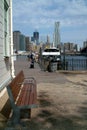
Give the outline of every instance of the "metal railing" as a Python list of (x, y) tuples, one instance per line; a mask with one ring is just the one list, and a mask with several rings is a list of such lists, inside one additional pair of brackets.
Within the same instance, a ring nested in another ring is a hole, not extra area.
[(87, 70), (87, 59), (75, 59), (71, 58), (73, 59), (67, 59), (61, 62), (61, 69), (66, 70), (73, 70), (71, 71), (78, 70)]
[[(79, 70), (77, 71), (82, 70), (87, 70), (87, 57), (84, 59), (76, 58), (78, 59), (72, 58), (67, 59), (69, 58), (62, 58), (61, 61), (57, 62), (57, 70), (70, 70), (75, 71)], [(45, 70), (47, 70), (47, 67), (49, 63), (50, 62), (46, 60), (46, 61), (42, 59), (40, 59), (39, 63), (42, 69), (43, 68)], [(20, 55), (16, 57), (16, 60), (18, 60), (22, 61), (23, 59), (23, 61), (27, 59), (28, 60), (27, 56), (25, 55)]]

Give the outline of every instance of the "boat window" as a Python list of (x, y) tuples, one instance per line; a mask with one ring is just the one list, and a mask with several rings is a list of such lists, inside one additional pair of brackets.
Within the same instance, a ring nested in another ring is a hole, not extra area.
[(45, 49), (44, 52), (59, 52), (59, 50), (57, 49)]

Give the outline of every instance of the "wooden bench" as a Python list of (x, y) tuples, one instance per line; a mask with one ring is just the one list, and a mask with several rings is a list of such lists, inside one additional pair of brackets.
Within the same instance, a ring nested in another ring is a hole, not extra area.
[(37, 107), (37, 95), (36, 86), (36, 82), (34, 78), (33, 77), (25, 78), (24, 79), (24, 75), (23, 71), (20, 71), (18, 74), (7, 87), (7, 89), (11, 105), (12, 109), (13, 110), (11, 119), (12, 123), (18, 123), (20, 121), (21, 115), (21, 111), (25, 113), (25, 115), (30, 114), (28, 115), (30, 118), (31, 114), (31, 109)]

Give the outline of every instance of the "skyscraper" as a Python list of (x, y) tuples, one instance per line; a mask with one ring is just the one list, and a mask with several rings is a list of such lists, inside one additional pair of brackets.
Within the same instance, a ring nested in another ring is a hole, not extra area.
[(50, 42), (50, 38), (47, 34), (47, 44), (51, 43)]
[(19, 31), (14, 31), (13, 33), (13, 37), (14, 49), (15, 50), (17, 51), (20, 50), (20, 38), (21, 32)]
[(33, 33), (34, 42), (37, 44), (39, 44), (39, 32), (36, 31), (34, 32)]
[(20, 39), (19, 50), (25, 51), (26, 46), (25, 43), (25, 37), (22, 33), (20, 36)]
[(58, 47), (60, 44), (60, 36), (59, 29), (59, 25), (60, 23), (59, 22), (55, 22), (55, 26), (54, 35), (54, 47)]

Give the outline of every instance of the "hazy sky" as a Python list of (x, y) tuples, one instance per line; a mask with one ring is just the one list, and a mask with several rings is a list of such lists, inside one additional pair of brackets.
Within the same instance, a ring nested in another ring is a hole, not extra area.
[(87, 40), (87, 0), (13, 0), (13, 30), (18, 30), (25, 35), (30, 36), (32, 36), (34, 31), (37, 30), (39, 33), (42, 40), (44, 40), (47, 35), (49, 35), (52, 42), (53, 38), (54, 28), (54, 23), (58, 21), (60, 22), (60, 29), (59, 27), (60, 32), (61, 42), (73, 42), (79, 44), (81, 47), (83, 43), (83, 41)]

